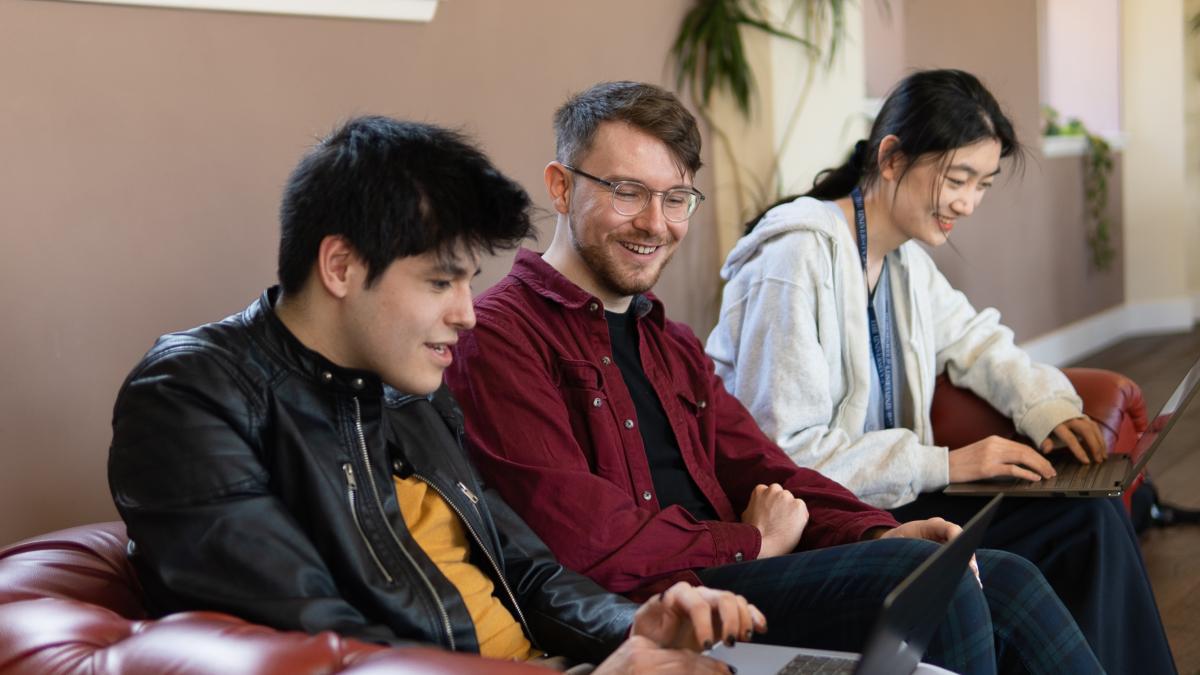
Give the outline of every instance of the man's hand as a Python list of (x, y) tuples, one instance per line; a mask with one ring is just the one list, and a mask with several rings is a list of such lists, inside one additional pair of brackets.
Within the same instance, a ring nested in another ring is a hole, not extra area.
[(689, 651), (678, 649), (666, 649), (658, 646), (650, 639), (635, 635), (628, 639), (593, 671), (593, 675), (631, 675), (645, 673), (687, 675), (693, 673), (705, 675), (726, 675), (733, 672), (728, 665), (713, 658)]
[(998, 477), (1015, 477), (1030, 481), (1036, 481), (1057, 475), (1049, 461), (1030, 446), (996, 436), (991, 436), (977, 442), (949, 452), (949, 479), (951, 484)]
[(731, 645), (738, 640), (747, 641), (757, 632), (766, 631), (766, 620), (763, 614), (743, 597), (730, 592), (701, 587), (695, 587), (680, 581), (639, 607), (633, 619), (631, 635), (647, 638), (659, 647), (699, 651), (710, 648), (719, 640)]
[[(879, 538), (893, 538), (902, 537), (923, 539), (940, 543), (948, 542), (961, 534), (962, 528), (958, 525), (940, 518), (932, 518), (924, 520), (910, 521), (884, 532)], [(972, 555), (969, 565), (977, 580), (982, 588), (978, 565), (974, 555)]]
[(1104, 462), (1107, 456), (1107, 446), (1102, 433), (1096, 422), (1087, 416), (1082, 416), (1065, 421), (1056, 427), (1052, 432), (1041, 444), (1042, 453), (1047, 453), (1054, 449), (1054, 437), (1058, 438), (1070, 451), (1075, 458), (1083, 464), (1087, 464), (1091, 461)]
[(803, 500), (797, 498), (790, 492), (776, 482), (769, 486), (761, 484), (754, 488), (747, 507), (741, 517), (741, 522), (756, 526), (762, 535), (759, 558), (768, 558), (793, 552), (800, 540), (809, 518), (808, 510)]

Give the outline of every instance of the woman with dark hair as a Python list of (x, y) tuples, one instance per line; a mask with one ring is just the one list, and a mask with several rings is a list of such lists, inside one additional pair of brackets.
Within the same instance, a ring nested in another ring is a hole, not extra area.
[[(1054, 474), (1043, 454), (1060, 440), (1081, 463), (1103, 461), (1107, 449), (1097, 425), (1083, 414), (1081, 401), (1061, 371), (1029, 360), (993, 308), (977, 312), (915, 242), (936, 246), (946, 243), (958, 220), (971, 215), (1006, 164), (1019, 163), (1023, 154), (1014, 130), (995, 99), (974, 75), (952, 69), (913, 73), (898, 84), (883, 105), (867, 140), (858, 142), (845, 165), (821, 173), (808, 194), (782, 200), (750, 223), (721, 270), (726, 283), (719, 322), (706, 347), (728, 389), (746, 405), (762, 427), (794, 460), (842, 483), (869, 504), (891, 509), (900, 521), (938, 516), (964, 523), (986, 500), (941, 495), (946, 484), (998, 477), (1038, 480)], [(1129, 518), (1117, 499), (1007, 499), (983, 545), (1019, 553), (1039, 566), (1073, 614), (1108, 672), (1174, 672), (1173, 662)], [(933, 444), (929, 414), (935, 378), (943, 372), (1013, 418), (1017, 429), (1036, 442), (1039, 449), (995, 436), (958, 449)]]

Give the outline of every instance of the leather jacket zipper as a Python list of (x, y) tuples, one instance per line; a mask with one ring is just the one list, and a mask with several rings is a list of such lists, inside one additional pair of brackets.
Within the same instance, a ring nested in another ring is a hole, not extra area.
[(366, 535), (362, 527), (357, 510), (357, 492), (358, 488), (352, 464), (348, 462), (342, 465), (347, 482), (349, 506), (355, 526), (362, 540), (379, 570), (389, 584), (393, 583), (394, 579), (386, 569)]
[[(415, 571), (429, 592), (434, 601), (439, 612), (451, 652), (456, 649), (453, 631), (447, 611), (432, 583), (403, 544), (387, 519), (378, 487), (374, 480), (367, 480), (371, 486), (376, 505), (388, 532), (399, 549)], [(361, 405), (358, 397), (353, 397), (355, 409), (355, 426), (361, 454), (365, 467), (370, 468), (370, 459), (362, 424)]]
[[(533, 635), (514, 594), (509, 586), (503, 573), (489, 549), (485, 545), (475, 529), (456, 504), (448, 496), (445, 492), (423, 475), (414, 472), (413, 476), (424, 482), (440, 495), (445, 502), (451, 507), (472, 537), (491, 565), (501, 586), (509, 597), (518, 619), (530, 641), (537, 647)], [(478, 503), (478, 498), (463, 482), (458, 481), (457, 486), (468, 498), (474, 507)]]

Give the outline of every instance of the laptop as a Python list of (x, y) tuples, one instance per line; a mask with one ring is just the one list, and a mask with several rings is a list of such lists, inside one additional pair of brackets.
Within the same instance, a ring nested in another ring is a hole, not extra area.
[(847, 675), (903, 675), (950, 672), (935, 666), (919, 663), (924, 651), (944, 616), (970, 560), (995, 514), (1002, 495), (997, 495), (965, 525), (959, 537), (944, 544), (906, 578), (885, 598), (881, 612), (861, 654), (740, 642), (733, 649), (719, 644), (707, 653), (735, 667), (740, 675), (797, 675), (815, 673), (843, 673)]
[[(1067, 450), (1056, 450), (1047, 456), (1057, 473), (1056, 477), (1034, 482), (1010, 477), (952, 484), (943, 490), (944, 494), (963, 496), (988, 496), (1001, 493), (1024, 497), (1119, 497), (1127, 491), (1166, 437), (1180, 414), (1200, 388), (1200, 360), (1196, 361), (1176, 388), (1172, 395), (1141, 435), (1131, 455), (1110, 455), (1103, 463), (1081, 464)], [(1134, 456), (1141, 457), (1136, 463), (1129, 458)]]

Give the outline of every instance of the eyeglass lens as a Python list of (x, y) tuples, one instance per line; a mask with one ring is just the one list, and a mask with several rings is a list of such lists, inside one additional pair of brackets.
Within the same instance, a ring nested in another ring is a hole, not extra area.
[[(619, 181), (612, 184), (613, 206), (621, 215), (630, 216), (638, 215), (645, 209), (651, 200), (652, 194), (649, 188), (639, 183), (628, 181)], [(699, 201), (699, 196), (689, 190), (679, 189), (671, 189), (663, 192), (663, 214), (669, 220), (675, 222), (686, 220), (694, 211)]]

